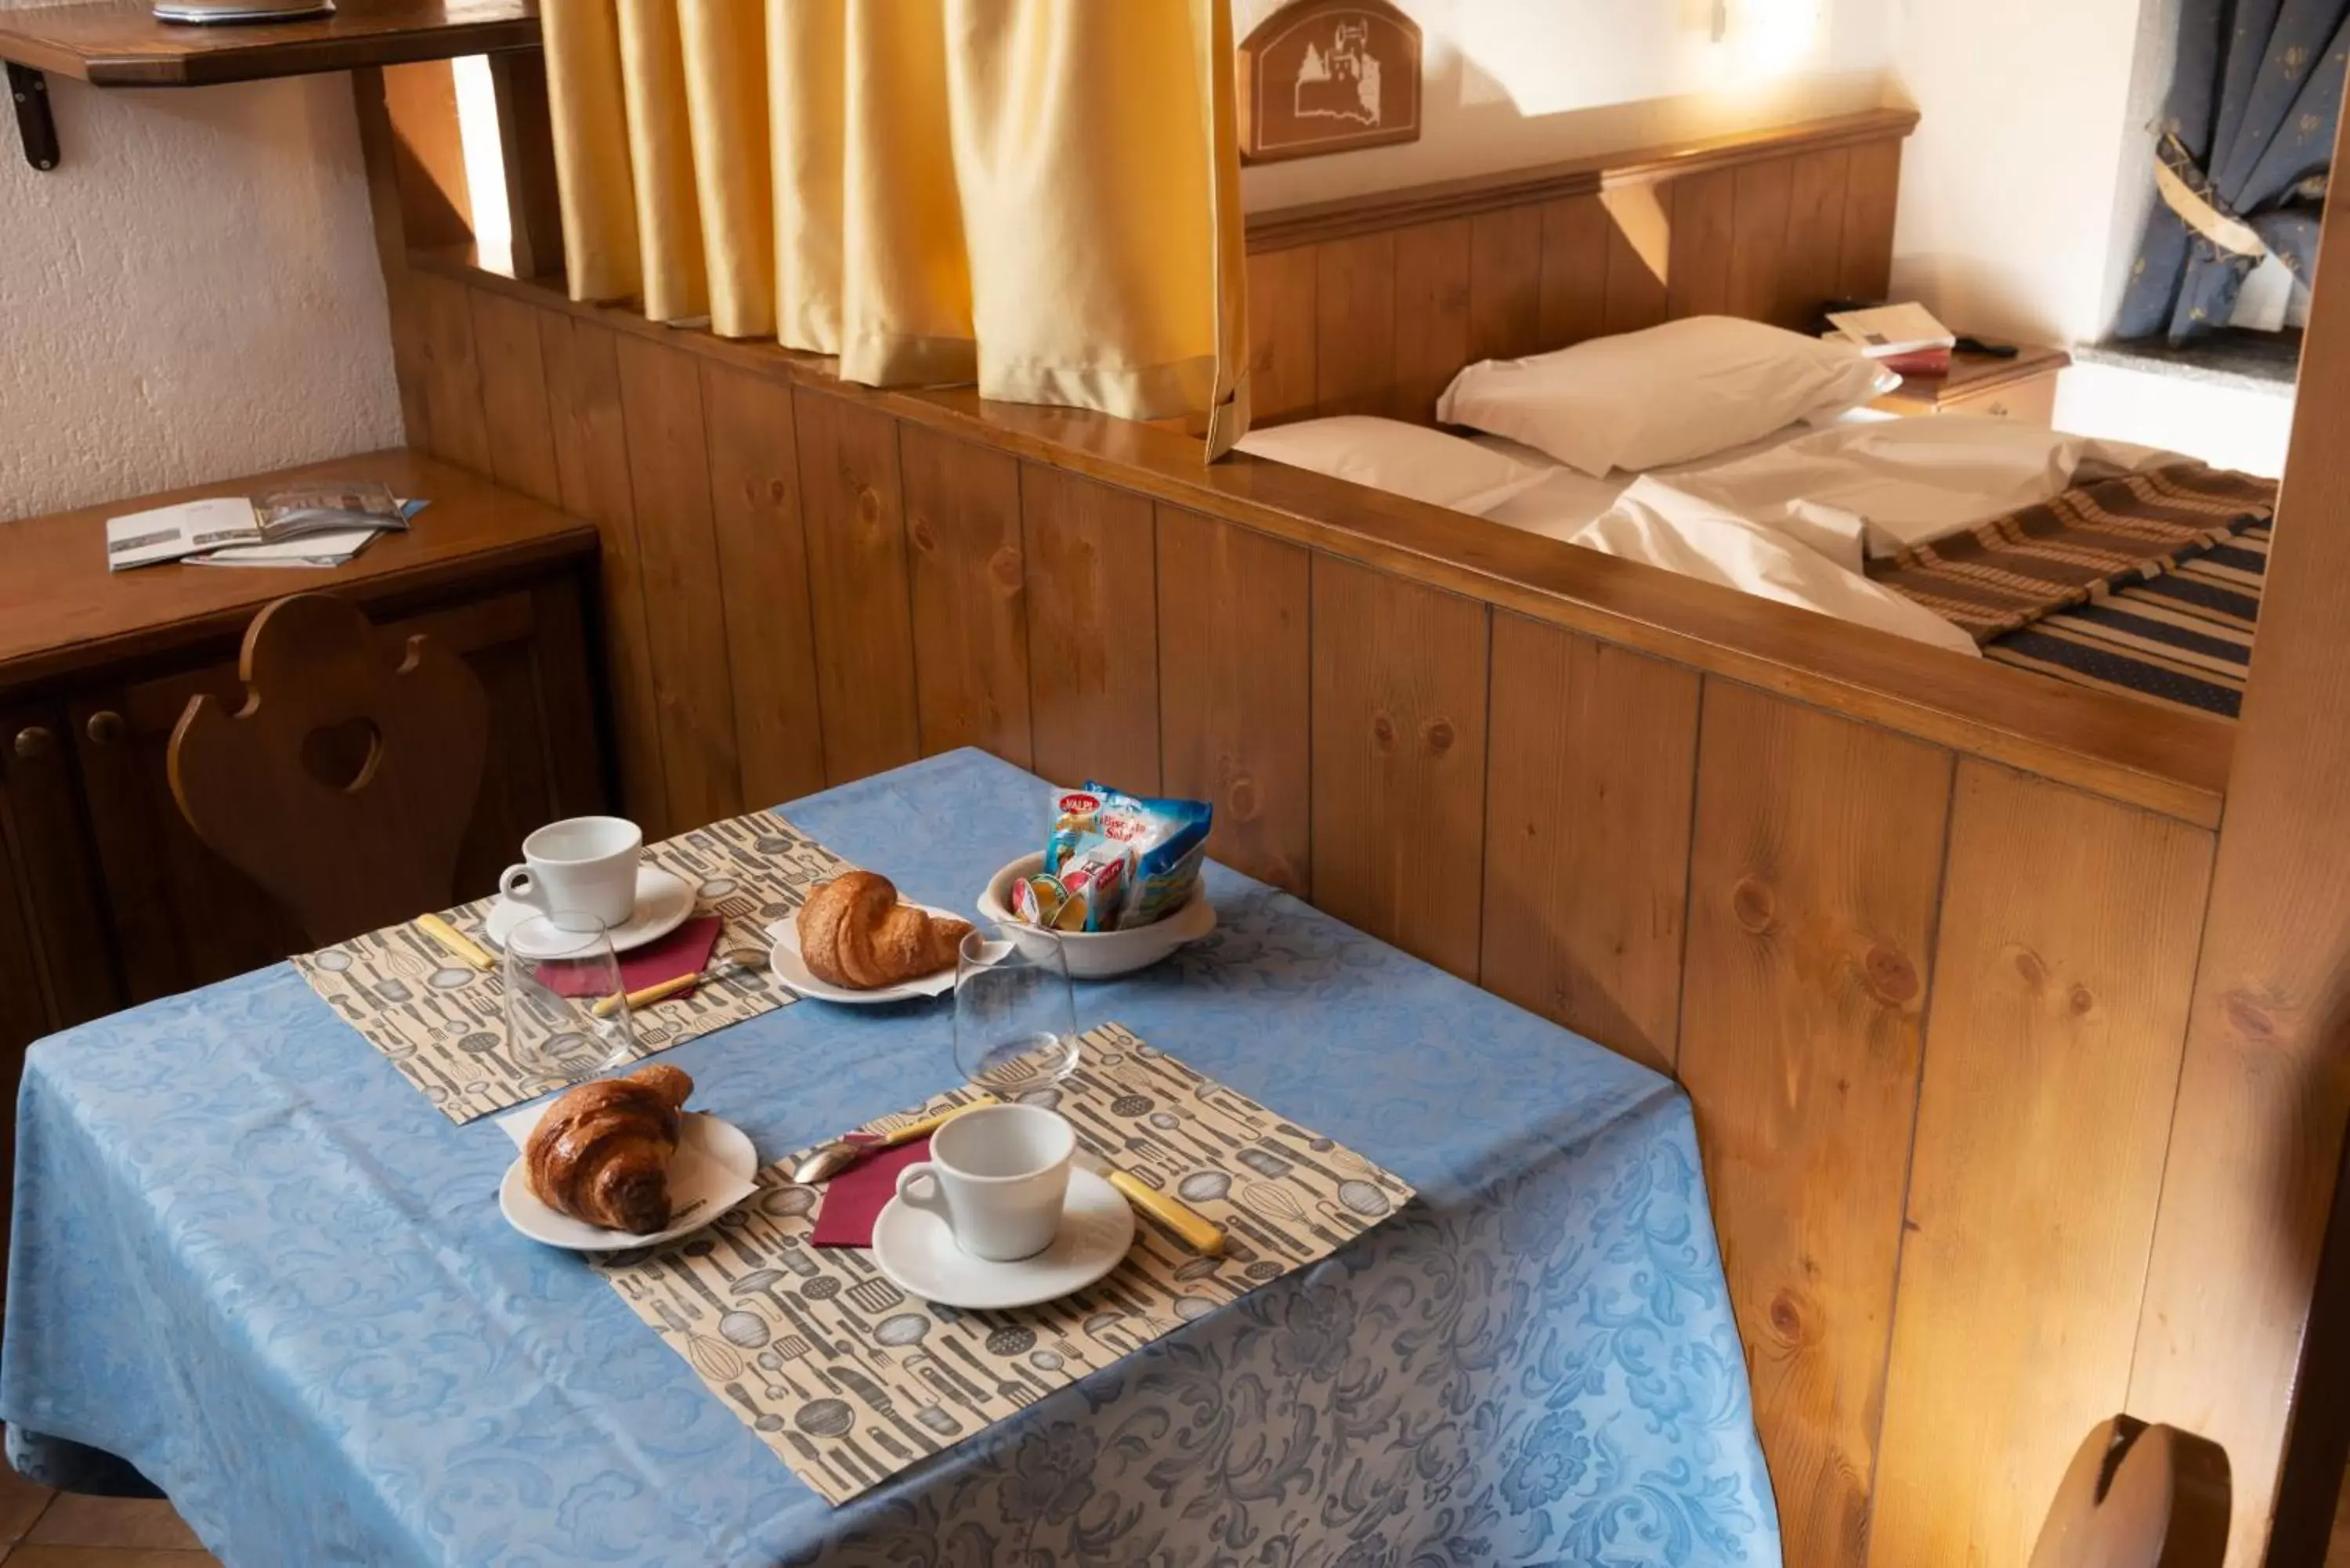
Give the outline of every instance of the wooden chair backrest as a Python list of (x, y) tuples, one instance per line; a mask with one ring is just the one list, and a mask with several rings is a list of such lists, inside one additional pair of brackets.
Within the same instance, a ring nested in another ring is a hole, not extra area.
[(2032, 1556), (2030, 1568), (2220, 1568), (2225, 1555), (2230, 1509), (2230, 1477), (2226, 1453), (2215, 1443), (2180, 1429), (2119, 1415), (2095, 1427), (2079, 1449), (2060, 1484)]
[(417, 634), (396, 661), (362, 612), (343, 599), (302, 594), (266, 606), (247, 629), (239, 667), (246, 700), (234, 714), (208, 695), (192, 698), (170, 741), (168, 777), (180, 810), (201, 839), (290, 909), (314, 941), (325, 945), (451, 905), (463, 838), (480, 787), (488, 743), (488, 701), (475, 675), (457, 656)]

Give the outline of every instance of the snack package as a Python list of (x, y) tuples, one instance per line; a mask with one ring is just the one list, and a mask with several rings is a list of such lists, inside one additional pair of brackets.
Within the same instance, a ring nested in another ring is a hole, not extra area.
[(1043, 874), (1014, 886), (1014, 914), (1035, 924), (1066, 931), (1096, 932), (1149, 925), (1180, 907), (1193, 895), (1212, 816), (1209, 803), (1139, 797), (1089, 781), (1084, 790), (1060, 791), (1055, 798), (1055, 817), (1046, 842)]

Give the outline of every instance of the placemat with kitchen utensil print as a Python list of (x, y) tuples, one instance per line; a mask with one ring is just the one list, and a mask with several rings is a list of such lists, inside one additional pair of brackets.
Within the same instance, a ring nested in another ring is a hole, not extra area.
[[(472, 967), (442, 949), (415, 925), (402, 923), (294, 960), (310, 987), (453, 1121), (462, 1124), (536, 1097), (573, 1081), (528, 1068), (508, 1054), (503, 972)], [(712, 963), (741, 953), (747, 963), (700, 985), (690, 997), (674, 997), (636, 1011), (630, 1018), (637, 1060), (790, 1003), (797, 999), (767, 972), (764, 924), (795, 914), (811, 887), (848, 867), (780, 816), (760, 811), (720, 822), (645, 847), (644, 857), (696, 887), (696, 911), (724, 918)], [(495, 898), (463, 904), (443, 916), (464, 935), (487, 949), (484, 927)]]
[[(821, 1190), (792, 1183), (788, 1173), (806, 1149), (761, 1169), (756, 1193), (707, 1231), (653, 1252), (615, 1253), (594, 1265), (698, 1375), (809, 1486), (835, 1505), (1253, 1289), (1332, 1253), (1409, 1200), (1412, 1189), (1372, 1162), (1199, 1074), (1113, 1023), (1086, 1033), (1080, 1066), (1055, 1088), (1021, 1097), (1055, 1106), (1071, 1120), (1083, 1147), (1185, 1201), (1228, 1233), (1223, 1256), (1193, 1256), (1141, 1214), (1128, 1258), (1097, 1284), (1054, 1303), (1006, 1312), (966, 1313), (907, 1298), (860, 1249), (809, 1246)], [(877, 1132), (964, 1102), (974, 1092), (962, 1089), (868, 1125)]]

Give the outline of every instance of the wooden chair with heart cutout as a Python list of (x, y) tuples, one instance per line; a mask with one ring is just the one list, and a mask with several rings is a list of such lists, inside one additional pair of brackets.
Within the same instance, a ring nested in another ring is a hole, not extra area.
[(247, 696), (235, 713), (205, 694), (192, 699), (174, 729), (169, 747), (169, 781), (180, 810), (200, 838), (287, 907), (321, 946), (452, 905), (458, 858), (484, 773), (488, 742), (488, 703), (478, 679), (458, 657), (420, 633), (395, 657), (359, 609), (342, 599), (307, 593), (277, 600), (260, 612), (247, 630), (239, 664)]
[(2220, 1568), (2226, 1554), (2231, 1501), (2230, 1468), (2220, 1446), (2190, 1432), (2120, 1415), (2099, 1424), (2082, 1443), (2060, 1483), (2030, 1560), (2030, 1568)]

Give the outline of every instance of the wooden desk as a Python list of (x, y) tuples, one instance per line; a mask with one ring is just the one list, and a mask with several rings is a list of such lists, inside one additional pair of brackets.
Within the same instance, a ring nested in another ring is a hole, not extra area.
[[(177, 813), (163, 774), (169, 734), (191, 695), (207, 691), (241, 704), (235, 661), (245, 624), (269, 601), (290, 593), (323, 590), (357, 600), (393, 646), (421, 629), (455, 649), (480, 675), (492, 701), (494, 745), (462, 861), (461, 893), (486, 892), (527, 829), (553, 817), (600, 809), (606, 797), (601, 730), (582, 605), (592, 601), (597, 535), (558, 512), (420, 454), (393, 451), (0, 524), (0, 1088), (13, 1085), (15, 1062), (31, 1039), (113, 1008), (241, 972), (297, 950), (302, 939), (287, 915), (193, 837)], [(102, 549), (106, 517), (206, 494), (244, 493), (309, 476), (380, 478), (400, 494), (431, 499), (410, 534), (380, 539), (352, 563), (329, 570), (161, 566), (109, 575)]]
[(2053, 422), (2058, 374), (2071, 363), (2069, 353), (2054, 348), (2022, 345), (2013, 358), (1975, 354), (1955, 354), (1948, 376), (1906, 378), (1901, 387), (1873, 402), (1869, 407), (1908, 417), (1957, 412), (2012, 420), (2021, 423), (2046, 426)]

